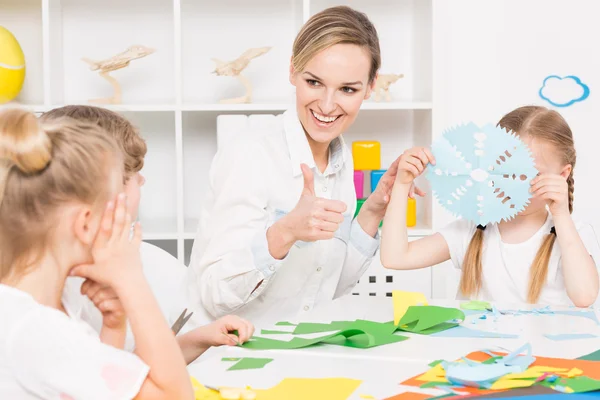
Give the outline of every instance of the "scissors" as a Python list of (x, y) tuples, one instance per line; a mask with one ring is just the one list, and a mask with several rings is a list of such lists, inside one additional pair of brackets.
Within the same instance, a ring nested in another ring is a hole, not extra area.
[(176, 336), (193, 314), (193, 312), (192, 312), (186, 316), (187, 310), (187, 308), (183, 310), (183, 311), (175, 322), (171, 328), (171, 329)]

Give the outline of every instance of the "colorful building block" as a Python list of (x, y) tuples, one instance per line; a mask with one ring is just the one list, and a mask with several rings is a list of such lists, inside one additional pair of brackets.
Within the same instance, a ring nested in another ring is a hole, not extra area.
[(360, 199), (364, 197), (364, 172), (362, 171), (354, 171), (354, 183), (356, 194), (356, 199)]
[[(355, 219), (358, 214), (363, 205), (366, 200), (366, 198), (362, 198), (364, 199), (357, 199), (357, 205), (356, 210), (354, 216)], [(381, 221), (379, 225), (379, 227), (381, 227), (383, 223), (383, 221)]]
[(412, 227), (416, 226), (417, 213), (416, 212), (416, 200), (413, 198), (408, 198), (407, 209), (406, 219), (406, 223), (407, 227)]
[(366, 199), (359, 199), (361, 198), (357, 199), (357, 205), (356, 210), (354, 216), (355, 217), (357, 216), (364, 203)]
[(370, 176), (370, 180), (371, 192), (372, 194), (375, 190), (379, 181), (386, 171), (387, 170), (372, 170)]
[(381, 152), (380, 143), (376, 141), (356, 141), (352, 143), (352, 151), (354, 163), (354, 170), (379, 170), (381, 167)]

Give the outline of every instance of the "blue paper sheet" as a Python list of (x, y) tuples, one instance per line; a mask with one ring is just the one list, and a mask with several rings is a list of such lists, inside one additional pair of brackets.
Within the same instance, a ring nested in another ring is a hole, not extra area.
[(436, 165), (428, 168), (427, 176), (432, 186), (433, 192), (439, 203), (454, 215), (482, 225), (509, 220), (526, 207), (530, 199), (530, 182), (538, 173), (529, 149), (517, 136), (490, 124), (480, 127), (471, 123), (446, 130), (442, 137), (432, 144), (432, 152), (436, 160)]
[(436, 337), (462, 337), (485, 338), (518, 338), (518, 335), (512, 334), (508, 334), (485, 331), (475, 329), (471, 329), (463, 326), (456, 326), (456, 327), (443, 331), (432, 334), (429, 336)]
[[(448, 381), (454, 385), (462, 385), (481, 388), (490, 388), (496, 380), (507, 374), (522, 372), (528, 369), (535, 359), (531, 354), (531, 345), (527, 343), (516, 350), (505, 356), (497, 358), (494, 363), (490, 363), (486, 364), (464, 358), (462, 362), (453, 362), (441, 361), (442, 367), (446, 373), (445, 376)], [(519, 354), (524, 351), (526, 354)]]
[(582, 339), (597, 338), (598, 336), (593, 334), (585, 333), (579, 333), (581, 334), (573, 333), (566, 333), (562, 334), (545, 334), (543, 335), (549, 339), (557, 341), (570, 340)]

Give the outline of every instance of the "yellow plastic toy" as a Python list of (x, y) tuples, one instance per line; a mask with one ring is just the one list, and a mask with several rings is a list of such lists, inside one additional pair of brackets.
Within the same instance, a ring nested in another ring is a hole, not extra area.
[(375, 141), (356, 141), (352, 143), (352, 149), (354, 164), (354, 170), (379, 170), (381, 166), (381, 147), (379, 142)]
[(7, 103), (15, 99), (20, 92), (24, 83), (26, 70), (25, 65), (25, 58), (21, 47), (13, 34), (4, 27), (0, 26), (0, 104)]
[(408, 227), (412, 227), (416, 226), (417, 213), (416, 210), (416, 200), (413, 198), (408, 198), (407, 209), (406, 222), (406, 226)]

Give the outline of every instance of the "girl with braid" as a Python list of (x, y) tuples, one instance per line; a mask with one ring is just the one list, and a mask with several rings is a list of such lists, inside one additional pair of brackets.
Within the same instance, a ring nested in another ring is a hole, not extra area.
[(404, 270), (428, 267), (450, 260), (461, 272), (458, 298), (533, 304), (589, 306), (595, 302), (599, 288), (599, 278), (596, 264), (600, 256), (600, 248), (597, 237), (591, 225), (578, 223), (572, 219), (574, 186), (573, 172), (576, 162), (576, 154), (572, 132), (567, 123), (558, 112), (537, 106), (526, 106), (515, 109), (500, 120), (498, 126), (518, 135), (531, 150), (539, 175), (530, 181), (532, 197), (528, 206), (513, 219), (483, 226), (460, 218), (433, 235), (408, 243), (406, 227), (406, 206), (409, 189), (414, 179), (423, 173), (428, 163), (435, 165), (435, 160), (428, 148), (414, 148), (406, 151), (401, 158), (382, 234), (381, 261), (386, 268)]

